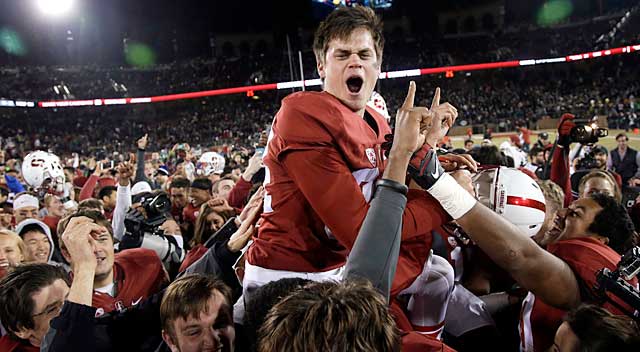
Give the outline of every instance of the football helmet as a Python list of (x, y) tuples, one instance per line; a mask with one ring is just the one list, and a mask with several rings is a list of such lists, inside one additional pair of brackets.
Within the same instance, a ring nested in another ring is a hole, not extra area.
[(64, 195), (65, 178), (64, 171), (60, 163), (60, 159), (54, 154), (43, 151), (35, 151), (28, 154), (24, 159), (22, 166), (22, 174), (25, 181), (29, 186), (39, 193), (51, 193), (57, 195)]
[(544, 195), (535, 180), (521, 171), (514, 168), (501, 167), (484, 170), (473, 176), (473, 181), (476, 191), (477, 199), (482, 203), (518, 227), (529, 237), (534, 236), (540, 229), (544, 221), (546, 208)]
[(391, 118), (388, 111), (386, 102), (384, 98), (378, 93), (374, 90), (373, 93), (370, 99), (366, 104), (374, 109), (383, 116), (384, 116), (387, 121), (387, 123), (390, 123)]
[(196, 173), (201, 176), (208, 176), (212, 174), (212, 173), (221, 174), (223, 173), (225, 165), (225, 158), (221, 155), (215, 152), (204, 152), (196, 164)]

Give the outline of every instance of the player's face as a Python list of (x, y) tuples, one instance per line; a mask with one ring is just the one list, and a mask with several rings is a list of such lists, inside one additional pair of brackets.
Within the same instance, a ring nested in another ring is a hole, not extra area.
[(364, 28), (360, 28), (353, 31), (349, 37), (344, 39), (336, 38), (330, 41), (323, 62), (319, 62), (317, 66), (320, 77), (324, 79), (324, 90), (336, 97), (352, 110), (362, 116), (367, 102), (370, 98), (380, 72), (380, 59), (376, 53), (374, 42), (370, 32)]
[(559, 212), (564, 219), (564, 228), (560, 236), (560, 239), (567, 239), (585, 237), (590, 234), (589, 227), (593, 222), (597, 214), (603, 209), (597, 202), (590, 198), (583, 198), (575, 201), (566, 209)]
[(207, 303), (207, 310), (201, 313), (198, 317), (190, 316), (186, 319), (180, 317), (172, 322), (173, 326), (174, 336), (170, 336), (166, 331), (162, 332), (163, 338), (167, 343), (173, 352), (211, 351), (230, 352), (234, 352), (235, 329), (233, 323), (231, 307), (220, 292), (215, 291)]
[(627, 139), (624, 137), (620, 137), (616, 139), (617, 143), (619, 148), (623, 150), (624, 149), (626, 149), (627, 145)]
[(191, 204), (195, 207), (199, 207), (200, 206), (211, 198), (211, 197), (208, 191), (196, 188), (190, 188), (189, 191), (189, 200)]

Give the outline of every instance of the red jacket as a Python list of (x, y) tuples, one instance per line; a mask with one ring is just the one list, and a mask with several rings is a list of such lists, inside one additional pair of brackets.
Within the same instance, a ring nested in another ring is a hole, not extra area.
[[(286, 97), (275, 118), (264, 162), (267, 169), (265, 181), (265, 203), (261, 226), (248, 253), (248, 262), (264, 268), (302, 272), (318, 272), (343, 266), (367, 212), (375, 181), (382, 175), (385, 163), (380, 146), (391, 131), (385, 119), (368, 106), (365, 120), (353, 112), (336, 98), (325, 92), (299, 92)], [(403, 244), (396, 277), (399, 281), (394, 292), (413, 281), (422, 269), (430, 248), (430, 231), (449, 219), (438, 203), (425, 192), (415, 190), (410, 193), (403, 220)]]
[[(581, 293), (585, 292), (594, 297), (593, 287), (596, 282), (596, 273), (604, 267), (614, 271), (621, 256), (612, 249), (594, 238), (588, 237), (583, 237), (559, 241), (548, 246), (548, 251), (561, 259), (571, 267), (581, 287)], [(566, 311), (550, 306), (530, 293), (523, 303), (520, 319), (521, 350), (528, 351), (546, 351), (553, 343), (555, 334), (562, 321)], [(607, 302), (602, 306), (614, 314), (624, 314), (614, 306)], [(626, 308), (631, 309), (615, 296), (611, 296), (617, 303)], [(590, 302), (589, 297), (582, 296), (581, 301), (589, 303), (598, 304), (598, 302)], [(633, 286), (638, 284), (635, 278), (630, 282)]]
[(141, 248), (123, 250), (115, 255), (114, 270), (114, 280), (116, 287), (116, 296), (112, 297), (107, 294), (95, 291), (92, 300), (92, 306), (99, 309), (95, 314), (99, 316), (117, 309), (118, 310), (135, 305), (150, 296), (158, 292), (168, 284), (168, 277), (157, 255), (153, 250)]

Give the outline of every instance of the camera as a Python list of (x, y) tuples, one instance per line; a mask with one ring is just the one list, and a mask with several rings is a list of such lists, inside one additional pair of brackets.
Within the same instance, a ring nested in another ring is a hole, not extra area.
[(595, 169), (599, 167), (599, 165), (597, 161), (592, 153), (589, 153), (584, 157), (578, 160), (576, 167), (577, 170), (586, 170)]
[(570, 133), (571, 143), (579, 143), (587, 145), (593, 144), (598, 142), (599, 138), (602, 138), (608, 136), (608, 130), (605, 128), (599, 128), (596, 122), (592, 120), (586, 119), (576, 119), (574, 121), (576, 126), (571, 129)]
[(152, 193), (145, 193), (136, 197), (134, 203), (140, 203), (143, 211), (133, 207), (129, 209), (125, 215), (124, 223), (125, 227), (125, 233), (119, 245), (119, 250), (134, 248), (145, 248), (154, 250), (165, 265), (178, 264), (184, 259), (185, 252), (176, 238), (182, 236), (167, 236), (164, 231), (160, 227), (164, 222), (170, 218), (167, 214), (171, 211), (171, 202), (169, 197), (165, 192), (159, 191)]
[(137, 204), (139, 202), (144, 210), (144, 214), (137, 209), (132, 208), (126, 213), (125, 222), (126, 233), (134, 235), (141, 233), (154, 233), (158, 231), (158, 227), (168, 219), (166, 215), (171, 209), (171, 204), (170, 199), (166, 193), (162, 192), (158, 192), (156, 193), (146, 193), (141, 195), (135, 201)]
[(615, 270), (612, 271), (606, 268), (601, 269), (596, 275), (596, 283), (594, 288), (603, 301), (609, 301), (632, 318), (640, 322), (640, 317), (618, 305), (610, 296), (609, 293), (619, 298), (628, 305), (635, 311), (640, 311), (640, 292), (638, 289), (627, 282), (637, 276), (640, 271), (640, 246), (635, 246), (626, 252), (622, 257)]

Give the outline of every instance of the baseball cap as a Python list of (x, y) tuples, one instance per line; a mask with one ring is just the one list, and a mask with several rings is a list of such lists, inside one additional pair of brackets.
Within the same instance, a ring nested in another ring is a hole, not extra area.
[(32, 207), (39, 208), (39, 203), (38, 199), (34, 196), (29, 194), (22, 194), (15, 198), (13, 202), (13, 209), (15, 210), (27, 207)]
[(131, 192), (132, 196), (139, 195), (137, 194), (143, 193), (147, 193), (152, 192), (152, 189), (150, 185), (145, 181), (139, 181), (131, 188)]
[(170, 175), (167, 169), (163, 166), (161, 166), (155, 171), (154, 176), (156, 176), (160, 174), (167, 176), (171, 176)]
[(608, 152), (607, 148), (601, 145), (594, 145), (591, 150), (592, 153), (595, 154), (608, 154)]

